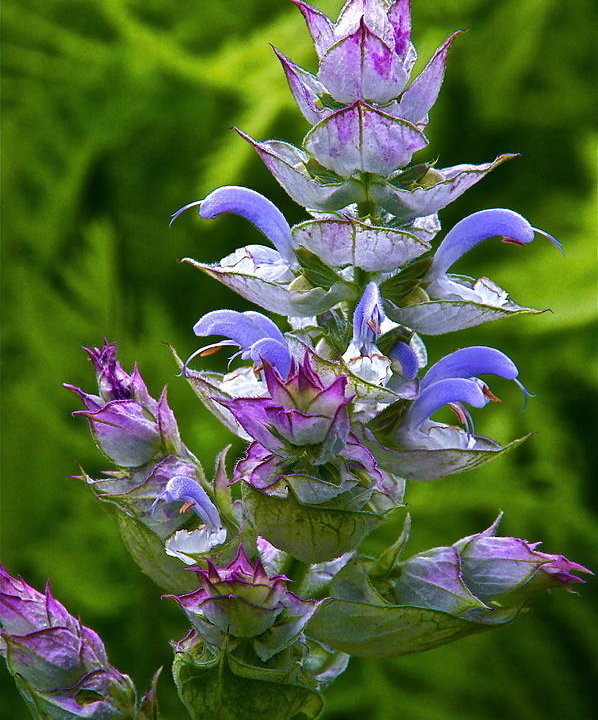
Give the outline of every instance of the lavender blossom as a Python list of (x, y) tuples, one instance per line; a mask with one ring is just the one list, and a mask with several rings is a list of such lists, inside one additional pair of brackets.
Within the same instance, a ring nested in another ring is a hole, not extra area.
[[(139, 520), (150, 530), (163, 540), (188, 522), (188, 518), (180, 511), (182, 503), (179, 498), (173, 497), (168, 493), (168, 489), (174, 479), (183, 477), (198, 492), (205, 493), (198, 480), (202, 476), (196, 464), (191, 461), (175, 455), (168, 455), (156, 462), (136, 470), (106, 472), (101, 479), (84, 478), (98, 499)], [(156, 503), (158, 498), (163, 500), (169, 497), (168, 502)]]
[(15, 678), (20, 691), (35, 716), (68, 720), (77, 718), (122, 719), (133, 717), (136, 705), (135, 690), (130, 678), (110, 665), (102, 641), (94, 631), (84, 626), (56, 601), (47, 586), (45, 593), (38, 592), (21, 579), (12, 577), (0, 565), (0, 653), (6, 660), (9, 671)]
[[(515, 381), (522, 389), (525, 395), (530, 395), (517, 378), (517, 368), (507, 356), (493, 348), (475, 346), (455, 351), (431, 367), (419, 383), (419, 390), (407, 408), (402, 407), (402, 414), (397, 419), (392, 434), (377, 438), (368, 430), (364, 431), (363, 439), (383, 468), (412, 479), (431, 480), (480, 465), (511, 449), (525, 439), (516, 440), (504, 446), (489, 438), (475, 434), (473, 421), (465, 405), (481, 409), (491, 401), (499, 401), (486, 383), (476, 375), (491, 374)], [(444, 406), (450, 406), (466, 429), (431, 420), (431, 416)]]
[[(283, 334), (271, 320), (260, 313), (249, 311), (242, 313), (230, 310), (212, 311), (204, 316), (194, 325), (194, 331), (197, 336), (222, 335), (230, 339), (230, 343), (240, 347), (241, 358), (254, 360), (255, 365), (260, 365), (262, 361), (266, 361), (278, 370), (283, 377), (288, 376), (291, 368), (291, 357)], [(229, 343), (225, 341), (201, 349), (198, 353), (202, 355), (212, 352)]]
[(376, 346), (376, 339), (381, 333), (381, 327), (386, 317), (382, 299), (376, 282), (369, 282), (353, 314), (353, 335), (352, 340), (343, 358), (354, 374), (370, 382), (384, 385), (390, 377), (392, 360), (384, 356)]

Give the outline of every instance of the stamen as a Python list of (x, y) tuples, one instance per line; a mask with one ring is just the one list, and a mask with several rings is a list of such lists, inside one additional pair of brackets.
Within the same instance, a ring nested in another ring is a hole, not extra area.
[(191, 500), (186, 502), (182, 505), (182, 506), (179, 511), (180, 514), (183, 514), (193, 507), (196, 503), (195, 501)]
[(179, 374), (179, 376), (187, 377), (188, 367), (191, 361), (197, 357), (206, 357), (215, 353), (225, 346), (237, 346), (237, 343), (229, 340), (225, 340), (212, 344), (200, 348), (191, 354), (184, 363)]
[(209, 346), (203, 349), (199, 354), (200, 357), (205, 357), (210, 356), (216, 353), (221, 349), (222, 349), (223, 345), (219, 344), (215, 345)]
[(523, 245), (527, 244), (515, 238), (505, 236), (501, 238), (501, 241), (506, 243), (515, 244), (521, 246), (525, 246)]
[(483, 391), (484, 396), (491, 400), (493, 402), (501, 402), (500, 398), (493, 394), (489, 387), (485, 384), (484, 384), (482, 388), (482, 393)]
[(196, 357), (200, 355), (203, 349), (202, 347), (191, 354), (184, 363), (179, 374), (179, 376), (187, 377), (189, 363)]
[(369, 326), (373, 333), (377, 335), (380, 334), (380, 327), (373, 318), (369, 318), (371, 319), (367, 322), (368, 328)]
[(454, 412), (458, 419), (463, 425), (467, 425), (467, 417), (463, 407), (456, 403), (449, 403), (448, 405), (453, 412)]

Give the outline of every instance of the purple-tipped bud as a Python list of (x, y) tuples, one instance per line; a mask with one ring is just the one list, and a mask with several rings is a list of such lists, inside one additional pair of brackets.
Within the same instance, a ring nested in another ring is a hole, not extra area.
[(539, 543), (531, 543), (516, 537), (497, 537), (495, 533), (501, 516), (485, 531), (459, 540), (452, 546), (433, 549), (413, 556), (400, 565), (401, 574), (394, 586), (396, 598), (399, 603), (448, 612), (482, 622), (504, 622), (514, 616), (507, 608), (517, 609), (522, 606), (534, 591), (556, 587), (569, 589), (572, 583), (585, 581), (574, 573), (591, 573), (588, 569), (561, 556), (540, 552), (536, 549)]
[(265, 398), (241, 398), (218, 401), (229, 409), (248, 434), (272, 452), (283, 457), (293, 453), (298, 447), (308, 451), (314, 463), (323, 464), (343, 450), (349, 431), (349, 420), (346, 406), (352, 401), (352, 397), (345, 397), (347, 378), (341, 375), (327, 387), (314, 371), (306, 354), (303, 361), (292, 368), (289, 377), (285, 380), (275, 368), (265, 362), (264, 373), (270, 396)]
[(84, 348), (91, 360), (97, 375), (99, 394), (104, 401), (129, 399), (137, 397), (147, 396), (147, 390), (141, 378), (135, 368), (132, 376), (126, 373), (116, 358), (117, 347), (115, 343), (109, 343), (106, 339), (102, 348)]
[(102, 348), (92, 348), (87, 350), (92, 360), (98, 379), (99, 395), (89, 394), (74, 386), (65, 384), (66, 388), (76, 393), (86, 406), (87, 410), (77, 411), (73, 415), (82, 415), (88, 419), (92, 432), (99, 446), (116, 465), (123, 467), (138, 467), (172, 452), (177, 452), (182, 448), (176, 420), (168, 404), (165, 390), (158, 401), (150, 396), (136, 367), (129, 376), (116, 360), (116, 345), (106, 342)]
[(240, 544), (235, 558), (223, 568), (217, 568), (208, 561), (208, 570), (196, 568), (201, 587), (194, 592), (179, 596), (172, 596), (182, 608), (199, 635), (214, 644), (221, 644), (227, 634), (236, 638), (258, 639), (268, 631), (267, 636), (258, 641), (257, 650), (263, 642), (269, 647), (269, 654), (274, 654), (290, 643), (301, 631), (315, 610), (315, 602), (303, 600), (286, 588), (287, 578), (283, 575), (268, 576), (260, 560), (251, 561)]
[(498, 537), (494, 534), (500, 521), (500, 517), (484, 532), (467, 537), (454, 544), (461, 557), (464, 581), (476, 596), (485, 601), (499, 598), (510, 604), (525, 599), (532, 591), (554, 587), (563, 587), (569, 590), (573, 583), (586, 582), (574, 573), (590, 573), (591, 571), (561, 555), (548, 554), (537, 550), (540, 543), (530, 543), (523, 539), (512, 537)]
[(56, 601), (47, 587), (45, 594), (38, 592), (21, 579), (12, 577), (0, 565), (0, 654), (5, 657), (10, 673), (19, 679), (19, 687), (26, 701), (44, 718), (66, 720), (84, 717), (104, 720), (133, 717), (135, 705), (135, 690), (129, 677), (121, 673), (109, 664), (103, 643), (94, 631), (84, 626)]

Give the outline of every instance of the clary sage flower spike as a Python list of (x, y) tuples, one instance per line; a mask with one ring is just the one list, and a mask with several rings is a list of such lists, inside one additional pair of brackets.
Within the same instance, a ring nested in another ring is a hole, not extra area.
[[(182, 609), (189, 623), (187, 635), (174, 644), (173, 675), (180, 699), (193, 720), (315, 719), (322, 713), (322, 690), (346, 668), (350, 655), (389, 657), (430, 650), (464, 636), (513, 622), (532, 595), (549, 588), (573, 589), (590, 570), (562, 556), (542, 552), (536, 543), (497, 535), (498, 520), (483, 532), (411, 555), (406, 552), (411, 523), (404, 504), (407, 481), (434, 481), (496, 459), (527, 439), (491, 439), (477, 432), (474, 423), (515, 383), (528, 398), (516, 362), (501, 350), (474, 341), (439, 358), (431, 342), (432, 363), (423, 339), (538, 310), (519, 305), (489, 277), (472, 278), (457, 274), (460, 257), (491, 238), (528, 246), (539, 233), (561, 248), (557, 240), (511, 209), (482, 209), (443, 231), (438, 213), (513, 154), (479, 165), (436, 166), (425, 132), (443, 80), (449, 49), (460, 33), (452, 33), (416, 75), (409, 0), (346, 0), (335, 22), (303, 0), (292, 0), (305, 19), (319, 63), (312, 74), (275, 49), (295, 100), (309, 127), (299, 147), (277, 140), (255, 140), (239, 129), (279, 184), (307, 213), (294, 228), (269, 198), (249, 188), (228, 184), (174, 212), (172, 220), (195, 208), (202, 223), (232, 213), (248, 221), (246, 242), (216, 263), (184, 259), (255, 306), (246, 310), (218, 309), (199, 317), (192, 330), (199, 341), (184, 362), (173, 349), (174, 360), (202, 403), (246, 448), (228, 467), (226, 447), (218, 454), (212, 479), (207, 478), (198, 459), (183, 442), (165, 391), (155, 400), (136, 368), (128, 374), (117, 360), (115, 343), (87, 350), (97, 377), (97, 394), (66, 385), (80, 397), (95, 442), (113, 466), (98, 478), (83, 477), (93, 494), (116, 518), (124, 543), (138, 564)], [(102, 642), (53, 599), (2, 571), (0, 578), (0, 649), (35, 717), (157, 720), (155, 687), (138, 703), (130, 680), (108, 664)], [(373, 558), (361, 542), (383, 522), (402, 524), (398, 539)], [(226, 349), (219, 373), (202, 367), (202, 359)]]

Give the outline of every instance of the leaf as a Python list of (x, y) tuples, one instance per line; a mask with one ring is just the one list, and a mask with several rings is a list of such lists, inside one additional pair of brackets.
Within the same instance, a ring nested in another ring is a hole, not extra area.
[(140, 702), (138, 711), (135, 717), (135, 720), (158, 720), (157, 684), (163, 668), (161, 666), (153, 675), (150, 687), (146, 694), (142, 698)]
[(518, 306), (510, 301), (503, 307), (496, 307), (470, 301), (454, 300), (433, 300), (406, 307), (397, 307), (389, 304), (387, 308), (387, 314), (394, 321), (405, 325), (417, 332), (426, 335), (439, 335), (476, 326), (485, 323), (511, 316), (528, 314), (540, 314), (547, 311)]
[(415, 607), (380, 605), (331, 598), (323, 603), (308, 627), (308, 634), (326, 645), (358, 657), (391, 657), (430, 650), (468, 635), (488, 629), (494, 626), (472, 622), (437, 611)]
[(421, 284), (421, 280), (431, 265), (432, 259), (428, 257), (416, 261), (412, 263), (395, 275), (381, 283), (380, 288), (380, 292), (383, 298), (399, 305)]
[(304, 275), (313, 286), (321, 287), (328, 291), (333, 285), (344, 282), (342, 278), (330, 268), (326, 264), (319, 256), (310, 250), (304, 247), (300, 247), (295, 250), (295, 254), (302, 268)]
[(404, 399), (399, 399), (386, 407), (371, 420), (368, 422), (368, 426), (378, 437), (388, 437), (393, 435), (396, 429), (412, 403)]
[(272, 673), (267, 667), (246, 666), (238, 661), (233, 663), (225, 656), (219, 658), (214, 656), (202, 663), (197, 662), (188, 652), (178, 652), (174, 658), (173, 673), (178, 693), (193, 720), (255, 720), (260, 717), (269, 720), (315, 720), (324, 708), (320, 695), (306, 687), (261, 679), (279, 675), (276, 671)]
[(304, 505), (297, 501), (290, 492), (286, 499), (268, 495), (255, 489), (247, 483), (242, 482), (243, 498), (256, 532), (278, 548), (286, 552), (305, 563), (318, 563), (336, 558), (344, 553), (355, 549), (382, 518), (370, 511), (354, 511), (318, 506)]
[(292, 228), (292, 242), (298, 253), (302, 247), (307, 248), (320, 257), (323, 262), (332, 267), (342, 267), (354, 265), (369, 272), (393, 271), (411, 261), (430, 249), (430, 245), (409, 232), (400, 229), (373, 226), (351, 218), (342, 219), (326, 218), (303, 222)]
[(178, 561), (165, 554), (163, 542), (141, 522), (134, 518), (119, 512), (117, 516), (118, 523), (122, 538), (130, 554), (145, 574), (149, 576), (158, 586), (172, 593), (179, 594), (189, 592), (195, 588), (196, 583), (192, 574), (185, 571), (184, 566)]
[(353, 105), (334, 112), (316, 125), (309, 131), (304, 140), (304, 148), (314, 155), (319, 163), (332, 170), (343, 178), (349, 178), (356, 172), (386, 175), (409, 163), (414, 152), (427, 146), (427, 140), (423, 132), (409, 122), (391, 116), (358, 100)]
[(326, 290), (321, 288), (307, 289), (294, 289), (292, 285), (279, 283), (261, 278), (254, 275), (223, 267), (218, 264), (209, 265), (186, 258), (184, 260), (203, 272), (222, 283), (246, 299), (269, 311), (280, 315), (293, 316), (308, 316), (320, 314), (342, 300), (350, 300), (356, 292), (345, 282), (336, 283)]
[[(448, 475), (470, 470), (500, 457), (509, 451), (519, 446), (531, 436), (531, 433), (502, 446), (487, 440), (486, 447), (479, 449), (455, 449), (409, 450), (387, 447), (369, 433), (366, 445), (382, 468), (405, 478), (420, 481), (429, 481), (439, 479)], [(477, 438), (477, 445), (486, 439)]]

